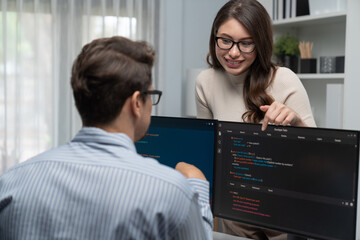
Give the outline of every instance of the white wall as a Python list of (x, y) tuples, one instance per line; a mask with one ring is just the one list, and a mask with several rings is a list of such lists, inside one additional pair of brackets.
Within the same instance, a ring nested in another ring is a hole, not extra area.
[(346, 46), (345, 71), (346, 75), (344, 83), (344, 116), (343, 120), (344, 124), (344, 128), (349, 129), (353, 129), (360, 130), (360, 106), (359, 108), (360, 100), (360, 69), (359, 65), (360, 47), (360, 33), (359, 29), (360, 17), (359, 11), (360, 11), (360, 0), (347, 0), (347, 7), (346, 42)]
[(159, 62), (158, 86), (155, 87), (163, 91), (163, 96), (157, 108), (158, 115), (169, 116), (180, 116), (181, 110), (181, 91), (183, 52), (182, 45), (183, 39), (183, 35), (182, 31), (183, 27), (183, 1), (171, 0), (162, 0), (160, 6), (161, 6), (160, 13), (160, 27), (159, 50), (158, 54)]
[(185, 116), (185, 95), (187, 70), (195, 68), (207, 68), (206, 57), (208, 52), (208, 48), (210, 32), (213, 20), (217, 12), (228, 0), (184, 0), (180, 1), (176, 0), (163, 0), (161, 12), (161, 34), (160, 39), (161, 42), (159, 59), (160, 69), (159, 73), (160, 83), (158, 88), (163, 90), (163, 96), (160, 104), (158, 108), (158, 114), (166, 116)]

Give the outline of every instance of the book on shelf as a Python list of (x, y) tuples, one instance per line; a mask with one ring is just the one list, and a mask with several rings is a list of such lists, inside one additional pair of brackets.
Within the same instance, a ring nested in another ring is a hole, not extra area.
[(291, 10), (292, 0), (283, 0), (283, 19), (287, 19), (291, 18)]
[(310, 14), (309, 5), (309, 0), (297, 0), (296, 3), (296, 16), (301, 16), (308, 15)]
[(293, 18), (298, 16), (309, 15), (310, 11), (309, 10), (309, 0), (273, 0), (272, 9), (269, 9), (271, 16), (274, 21), (279, 20)]
[(290, 16), (292, 17), (296, 17), (296, 8), (297, 0), (291, 0), (290, 5), (291, 3), (290, 11), (291, 9)]
[(272, 14), (272, 18), (273, 20), (277, 20), (278, 18), (278, 0), (273, 0), (273, 5)]
[(279, 12), (278, 16), (278, 20), (282, 20), (284, 17), (284, 0), (278, 0), (278, 14)]

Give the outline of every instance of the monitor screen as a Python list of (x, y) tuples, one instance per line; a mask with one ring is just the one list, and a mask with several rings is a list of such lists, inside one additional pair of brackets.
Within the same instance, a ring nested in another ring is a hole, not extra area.
[(357, 194), (359, 151), (359, 131), (354, 131), (313, 128), (287, 127), (268, 126), (266, 131), (261, 131), (261, 125), (218, 121), (215, 165), (213, 207), (214, 215), (219, 217), (294, 234), (319, 239), (355, 239), (356, 225)]
[(184, 162), (195, 165), (197, 167), (203, 172), (210, 184), (210, 193), (212, 192), (214, 157), (216, 120), (209, 120), (190, 118), (162, 117), (158, 116), (152, 116), (148, 132), (143, 140), (136, 142), (136, 148), (138, 153), (144, 156), (156, 159), (163, 164), (174, 168), (178, 162)]

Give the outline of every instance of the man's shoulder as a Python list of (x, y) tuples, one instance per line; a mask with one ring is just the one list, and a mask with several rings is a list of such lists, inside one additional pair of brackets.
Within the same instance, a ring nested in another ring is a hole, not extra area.
[(39, 178), (44, 178), (49, 179), (55, 177), (49, 172), (56, 170), (59, 175), (72, 177), (75, 172), (78, 178), (83, 180), (89, 184), (94, 183), (91, 179), (86, 180), (87, 176), (93, 176), (93, 178), (101, 179), (105, 181), (105, 179), (111, 180), (111, 184), (121, 184), (122, 179), (132, 177), (141, 185), (150, 186), (152, 181), (157, 183), (150, 187), (156, 189), (164, 186), (174, 192), (181, 192), (186, 195), (192, 196), (191, 188), (188, 182), (184, 176), (173, 168), (164, 165), (160, 163), (155, 159), (142, 156), (125, 148), (110, 152), (91, 153), (89, 149), (78, 151), (74, 151), (72, 144), (67, 144), (42, 153), (22, 163), (15, 166), (7, 171), (3, 175), (3, 179), (9, 177), (17, 177), (21, 175), (32, 176), (32, 180), (35, 181)]
[[(159, 183), (167, 185), (167, 187), (172, 188), (186, 192), (190, 191), (189, 184), (184, 176), (179, 172), (173, 168), (169, 167), (158, 162), (158, 161), (151, 158), (143, 158), (142, 156), (144, 165), (141, 168), (137, 167), (132, 169), (132, 171), (137, 172), (142, 175), (149, 179), (157, 180)], [(156, 186), (161, 188), (160, 185)]]
[(55, 147), (57, 148), (53, 148), (40, 153), (34, 156), (30, 157), (30, 158), (11, 167), (5, 171), (2, 175), (3, 176), (7, 175), (25, 168), (30, 165), (33, 165), (44, 160), (45, 159), (49, 159), (50, 156), (56, 156), (58, 155), (53, 152), (57, 152), (59, 147)]

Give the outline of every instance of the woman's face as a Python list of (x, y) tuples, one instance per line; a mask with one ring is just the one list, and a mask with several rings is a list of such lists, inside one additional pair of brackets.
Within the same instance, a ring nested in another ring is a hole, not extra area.
[[(233, 45), (231, 49), (227, 50), (220, 49), (218, 45), (215, 42), (216, 56), (220, 63), (227, 72), (233, 75), (238, 75), (248, 70), (256, 58), (256, 49), (250, 53), (245, 53), (240, 51), (236, 44)], [(219, 28), (216, 37), (224, 38), (228, 43), (227, 39), (237, 42), (242, 41), (245, 45), (255, 43), (251, 36), (243, 25), (236, 20), (232, 18), (223, 23)]]

